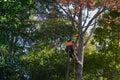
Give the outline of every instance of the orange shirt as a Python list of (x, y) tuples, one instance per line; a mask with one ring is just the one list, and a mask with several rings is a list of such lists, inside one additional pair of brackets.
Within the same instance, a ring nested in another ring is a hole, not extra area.
[(74, 44), (71, 42), (72, 41), (68, 42), (64, 45), (68, 46), (72, 46)]

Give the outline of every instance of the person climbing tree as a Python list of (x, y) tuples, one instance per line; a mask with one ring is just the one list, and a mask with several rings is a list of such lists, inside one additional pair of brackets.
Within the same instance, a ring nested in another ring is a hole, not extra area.
[(81, 64), (81, 63), (78, 59), (74, 52), (74, 47), (75, 49), (74, 42), (70, 39), (68, 40), (67, 41), (65, 45), (66, 45), (66, 51), (68, 54), (68, 58), (71, 58), (74, 62), (76, 64)]

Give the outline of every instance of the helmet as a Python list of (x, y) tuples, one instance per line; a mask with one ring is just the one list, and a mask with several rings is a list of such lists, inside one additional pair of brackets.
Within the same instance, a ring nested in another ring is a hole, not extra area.
[(69, 42), (73, 40), (69, 39), (66, 41)]

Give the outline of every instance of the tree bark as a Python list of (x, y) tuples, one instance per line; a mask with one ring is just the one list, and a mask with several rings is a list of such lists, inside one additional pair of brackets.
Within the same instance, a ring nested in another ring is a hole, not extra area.
[(79, 55), (78, 53), (78, 59), (81, 61), (82, 65), (78, 65), (77, 68), (77, 80), (84, 80), (82, 78), (83, 70), (83, 66), (84, 54), (84, 47), (83, 43), (83, 39), (82, 35), (79, 39), (79, 47), (78, 51)]
[(70, 62), (70, 58), (68, 56), (68, 59), (66, 67), (66, 71), (65, 80), (68, 80), (69, 78), (69, 74)]
[(78, 30), (79, 36), (79, 40), (78, 53), (78, 58), (82, 64), (82, 65), (78, 65), (76, 71), (77, 69), (76, 73), (77, 72), (76, 78), (78, 79), (76, 80), (84, 80), (82, 78), (83, 70), (83, 62), (84, 58), (83, 60), (84, 56), (84, 44), (83, 39), (84, 41), (83, 37), (84, 38), (83, 32), (82, 21), (82, 10), (81, 10), (78, 16), (79, 18), (79, 23)]

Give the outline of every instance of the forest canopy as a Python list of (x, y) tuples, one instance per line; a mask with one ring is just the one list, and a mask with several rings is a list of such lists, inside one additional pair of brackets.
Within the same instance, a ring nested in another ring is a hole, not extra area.
[[(120, 1), (118, 0), (0, 0), (0, 72), (0, 80), (69, 80), (119, 80), (120, 78), (120, 52)], [(66, 48), (65, 44), (68, 39), (72, 39), (75, 43), (76, 47), (75, 52), (76, 55), (83, 65), (75, 65), (73, 61), (68, 62), (68, 54), (65, 50)], [(68, 76), (66, 75), (68, 70)], [(92, 11), (94, 14), (91, 15)], [(66, 64), (69, 63), (69, 65)]]

